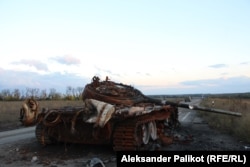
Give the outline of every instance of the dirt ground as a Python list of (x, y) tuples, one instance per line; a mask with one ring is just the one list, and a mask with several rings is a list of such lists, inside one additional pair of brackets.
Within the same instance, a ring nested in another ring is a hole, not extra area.
[(19, 143), (12, 144), (10, 145), (6, 145), (0, 152), (0, 163), (1, 161), (0, 167), (14, 167), (18, 166), (23, 167), (30, 166), (39, 167), (46, 166), (53, 167), (70, 166), (79, 167), (88, 166), (91, 159), (96, 158), (100, 159), (106, 166), (112, 167), (116, 166), (116, 156), (111, 147), (103, 146), (93, 146), (73, 144), (69, 145), (60, 144), (52, 145), (44, 147), (38, 144), (35, 139), (30, 139), (26, 141), (19, 141)]
[[(1, 146), (0, 153), (0, 167), (14, 167), (18, 166), (22, 167), (27, 166), (31, 166), (40, 167), (44, 166), (55, 167), (61, 167), (74, 166), (76, 167), (89, 166), (90, 160), (94, 160), (94, 158), (101, 160), (106, 167), (116, 167), (116, 153), (113, 151), (111, 146), (93, 146), (89, 145), (67, 144), (68, 145), (62, 144), (49, 145), (45, 147), (38, 144), (35, 138), (32, 138), (27, 140), (23, 140), (7, 145)], [(177, 129), (172, 132), (176, 139), (173, 144), (166, 146), (159, 142), (154, 144), (152, 150), (169, 151), (237, 151), (239, 150), (250, 151), (250, 143), (246, 143), (214, 129), (209, 128), (205, 122), (193, 123), (184, 123)]]

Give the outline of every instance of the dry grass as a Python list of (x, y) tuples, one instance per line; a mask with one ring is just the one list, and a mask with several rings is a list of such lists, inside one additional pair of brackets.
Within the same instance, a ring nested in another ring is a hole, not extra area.
[[(248, 99), (234, 99), (230, 98), (226, 99), (216, 98), (208, 98), (203, 100), (201, 104), (202, 106), (211, 107), (238, 112), (242, 113), (242, 117), (237, 117), (212, 113), (204, 112), (200, 112), (201, 116), (207, 121), (210, 126), (221, 130), (231, 134), (238, 137), (240, 139), (245, 141), (250, 142), (250, 100)], [(215, 101), (214, 106), (212, 106), (212, 101)]]
[[(0, 101), (0, 131), (6, 130), (18, 127), (22, 126), (19, 120), (19, 112), (23, 101)], [(44, 107), (45, 108), (56, 108), (64, 106), (79, 106), (83, 105), (83, 101), (79, 100), (80, 101), (66, 101), (60, 100), (62, 101), (39, 101), (39, 105), (40, 109)]]
[[(208, 98), (203, 100), (201, 104), (202, 106), (211, 107), (212, 101), (215, 101), (215, 108), (223, 109), (232, 111), (241, 112), (243, 116), (241, 117), (237, 117), (212, 113), (204, 112), (200, 112), (201, 116), (208, 122), (210, 126), (221, 130), (236, 136), (243, 140), (250, 142), (250, 100), (236, 99), (232, 99)], [(20, 127), (21, 125), (19, 121), (19, 111), (21, 106), (23, 102), (21, 101), (0, 101), (0, 131)], [(79, 100), (80, 101), (66, 101), (60, 100), (62, 101), (39, 101), (40, 108), (56, 108), (64, 106), (79, 106), (83, 105), (83, 101)], [(181, 99), (172, 98), (174, 99), (166, 99), (172, 101), (178, 101)]]

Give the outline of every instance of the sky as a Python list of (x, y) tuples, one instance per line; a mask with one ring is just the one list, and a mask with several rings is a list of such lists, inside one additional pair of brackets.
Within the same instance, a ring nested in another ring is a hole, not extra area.
[(217, 1), (183, 0), (170, 1), (166, 0), (128, 0), (124, 1), (114, 0), (28, 0), (0, 0), (0, 89), (19, 89), (32, 88), (47, 89), (54, 88), (58, 91), (64, 93), (67, 86), (82, 87), (91, 82), (92, 76), (98, 76), (102, 81), (107, 76), (113, 81), (134, 86), (145, 94), (179, 94), (202, 93), (237, 93), (250, 92), (250, 9), (250, 0), (221, 0)]

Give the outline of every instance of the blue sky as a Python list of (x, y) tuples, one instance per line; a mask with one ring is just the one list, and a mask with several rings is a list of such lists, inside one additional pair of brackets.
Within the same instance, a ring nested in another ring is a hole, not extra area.
[(61, 92), (65, 91), (67, 86), (84, 87), (86, 83), (90, 82), (92, 77), (96, 75), (103, 79), (107, 76), (113, 80), (134, 86), (146, 94), (172, 94), (195, 93), (223, 93), (250, 92), (250, 24), (249, 20), (250, 14), (250, 2), (246, 0), (232, 1), (228, 0), (212, 1), (187, 1), (183, 0), (171, 1), (164, 0), (160, 1), (139, 0), (113, 1), (55, 0), (51, 1), (41, 0), (0, 0), (0, 53), (1, 57), (0, 66), (0, 89), (31, 88), (49, 89), (54, 88)]

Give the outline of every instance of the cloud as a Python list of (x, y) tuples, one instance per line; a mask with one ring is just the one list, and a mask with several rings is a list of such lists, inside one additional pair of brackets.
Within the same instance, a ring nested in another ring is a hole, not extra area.
[(57, 61), (59, 63), (69, 65), (76, 65), (81, 63), (80, 59), (77, 58), (69, 55), (63, 55), (65, 56), (60, 56), (52, 58), (50, 59)]
[(228, 66), (225, 64), (213, 64), (215, 65), (211, 65), (208, 67), (215, 68), (223, 68)]
[[(92, 78), (86, 77), (79, 77), (74, 74), (70, 73), (53, 73), (41, 75), (34, 72), (25, 72), (21, 71), (5, 70), (0, 68), (0, 91), (4, 89), (8, 89), (13, 90), (15, 89), (26, 90), (26, 88), (36, 88), (49, 90), (51, 88), (55, 88), (57, 92), (65, 93), (67, 86), (78, 87), (84, 87), (88, 83), (90, 83)], [(164, 95), (173, 94), (185, 94), (208, 93), (233, 93), (250, 92), (249, 86), (250, 84), (250, 77), (242, 76), (226, 78), (221, 78), (201, 80), (196, 80), (184, 81), (179, 83), (175, 85), (168, 86), (150, 85), (133, 85), (138, 89), (147, 95), (152, 94), (160, 94)], [(111, 75), (107, 75), (115, 82), (115, 74)], [(110, 72), (108, 69), (106, 72)]]
[(63, 74), (59, 73), (54, 73), (43, 75), (38, 74), (34, 72), (27, 72), (17, 71), (7, 70), (3, 70), (0, 74), (0, 78), (2, 78), (0, 84), (0, 91), (4, 89), (11, 89), (9, 90), (17, 89), (24, 90), (27, 88), (39, 88), (40, 90), (45, 89), (49, 90), (51, 88), (55, 88), (58, 92), (65, 93), (66, 88), (67, 86), (78, 87), (83, 87), (92, 80), (88, 78), (84, 77), (80, 77), (70, 73)]
[(164, 95), (185, 94), (195, 94), (212, 93), (210, 94), (217, 93), (241, 93), (250, 92), (249, 86), (250, 84), (250, 77), (240, 76), (236, 77), (228, 78), (226, 79), (222, 78), (199, 80), (183, 81), (178, 84), (170, 86), (147, 85), (135, 85), (135, 87), (143, 92), (144, 94), (149, 95)]
[(248, 65), (250, 63), (248, 62), (241, 62), (240, 65)]
[(32, 60), (22, 59), (22, 60), (15, 62), (11, 63), (14, 64), (20, 65), (21, 64), (30, 66), (36, 68), (37, 70), (46, 71), (48, 70), (48, 66), (44, 63), (43, 63), (40, 61), (36, 60)]
[(228, 73), (226, 72), (224, 72), (219, 75), (225, 76), (223, 75), (228, 75)]
[(185, 81), (180, 83), (181, 85), (189, 87), (197, 92), (198, 91), (202, 92), (207, 91), (204, 93), (235, 93), (246, 92), (250, 92), (249, 86), (250, 84), (250, 77), (242, 76), (236, 76), (238, 77), (224, 78), (220, 78), (203, 80), (199, 80)]
[(190, 86), (196, 86), (194, 87), (201, 86), (216, 86), (222, 84), (232, 83), (233, 80), (235, 84), (235, 80), (237, 79), (233, 78), (226, 79), (220, 78), (216, 78), (218, 79), (208, 79), (198, 80), (184, 81), (180, 83), (181, 85)]

